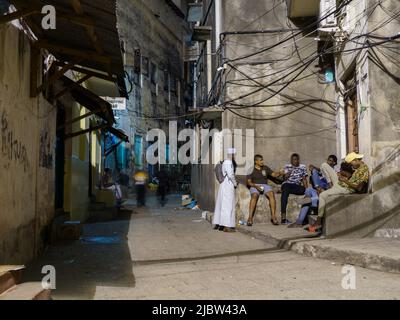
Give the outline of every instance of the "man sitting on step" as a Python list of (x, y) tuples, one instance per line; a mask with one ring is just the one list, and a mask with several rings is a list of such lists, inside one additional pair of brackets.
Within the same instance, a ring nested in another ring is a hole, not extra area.
[[(301, 227), (305, 224), (307, 224), (305, 221), (308, 213), (311, 211), (318, 212), (318, 195), (315, 191), (315, 194), (310, 194), (307, 202), (307, 190), (306, 193), (306, 197), (303, 202), (301, 198), (298, 202), (302, 206), (298, 217), (295, 223), (290, 224), (287, 228), (297, 228)], [(351, 165), (345, 162), (342, 162), (339, 174), (335, 175), (341, 175), (349, 179), (352, 175), (354, 171)], [(338, 179), (333, 181), (337, 181), (335, 185), (338, 183)]]
[(267, 166), (264, 165), (263, 157), (260, 155), (255, 155), (254, 160), (254, 168), (251, 174), (247, 176), (247, 184), (250, 188), (250, 192), (251, 196), (249, 208), (249, 215), (247, 223), (248, 226), (252, 226), (253, 222), (253, 218), (256, 207), (260, 193), (264, 195), (268, 198), (271, 212), (271, 223), (275, 225), (279, 224), (276, 217), (276, 202), (274, 193), (272, 187), (268, 183), (268, 177), (279, 178), (282, 174), (278, 172), (275, 172)]
[(354, 172), (350, 178), (340, 174), (339, 177), (339, 184), (326, 191), (322, 192), (319, 197), (318, 218), (314, 225), (309, 227), (309, 232), (315, 232), (322, 228), (322, 220), (325, 213), (326, 203), (329, 196), (345, 194), (360, 193), (366, 193), (368, 190), (369, 179), (370, 175), (368, 166), (362, 161), (364, 155), (353, 152), (346, 156), (345, 161), (353, 166)]

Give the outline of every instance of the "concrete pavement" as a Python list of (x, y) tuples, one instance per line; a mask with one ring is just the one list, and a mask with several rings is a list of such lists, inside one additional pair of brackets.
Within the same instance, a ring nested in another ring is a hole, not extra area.
[[(400, 238), (347, 238), (327, 239), (323, 237), (318, 237), (300, 228), (295, 228), (291, 229), (284, 225), (274, 226), (269, 223), (254, 224), (252, 227), (242, 226), (238, 227), (238, 231), (249, 236), (265, 241), (279, 248), (290, 250), (303, 255), (329, 260), (345, 264), (350, 264), (374, 270), (389, 272), (400, 273)], [(207, 213), (207, 221), (212, 222), (212, 213)]]
[(26, 277), (33, 280), (41, 279), (40, 269), (45, 264), (53, 264), (57, 271), (57, 288), (53, 294), (54, 299), (396, 299), (400, 298), (400, 275), (376, 271), (355, 267), (355, 289), (343, 289), (342, 282), (344, 277), (342, 265), (331, 261), (302, 256), (269, 243), (241, 233), (225, 233), (213, 230), (208, 222), (201, 219), (201, 211), (185, 210), (176, 210), (177, 204), (171, 201), (166, 208), (160, 208), (152, 202), (152, 208), (137, 210), (133, 214), (114, 221), (85, 225), (85, 236), (94, 236), (113, 237), (121, 240), (114, 244), (75, 242), (61, 243), (51, 247), (45, 255), (28, 267)]

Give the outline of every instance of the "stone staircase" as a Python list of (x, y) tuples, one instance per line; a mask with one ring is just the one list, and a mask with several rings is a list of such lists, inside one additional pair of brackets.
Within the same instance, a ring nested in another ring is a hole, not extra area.
[(25, 267), (24, 266), (6, 265), (0, 266), (0, 300), (51, 300), (51, 289), (42, 288), (42, 282), (31, 282), (21, 283), (22, 276), (22, 272)]

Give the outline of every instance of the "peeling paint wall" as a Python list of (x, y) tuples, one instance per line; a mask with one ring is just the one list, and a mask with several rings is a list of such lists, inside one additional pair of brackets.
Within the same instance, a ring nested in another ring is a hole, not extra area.
[(54, 172), (56, 109), (52, 106), (41, 96), (34, 98), (29, 98), (30, 78), (30, 45), (24, 34), (13, 26), (8, 24), (0, 26), (0, 158), (0, 264), (9, 263), (25, 263), (35, 257), (42, 248), (43, 242), (47, 235), (46, 227), (50, 222), (54, 214)]

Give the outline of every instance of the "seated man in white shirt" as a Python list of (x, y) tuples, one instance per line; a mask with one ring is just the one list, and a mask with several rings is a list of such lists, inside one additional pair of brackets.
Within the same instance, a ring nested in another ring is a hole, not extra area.
[(334, 155), (330, 155), (325, 163), (322, 164), (320, 168), (314, 167), (316, 166), (310, 165), (309, 167), (311, 174), (311, 178), (315, 189), (320, 193), (332, 187), (338, 183), (338, 176), (335, 170), (335, 166), (337, 165), (337, 157)]

